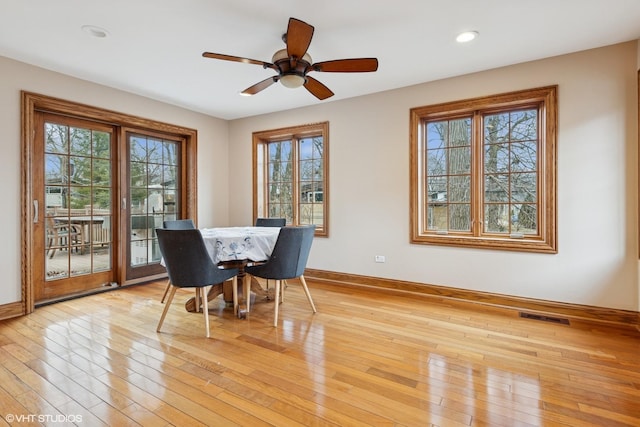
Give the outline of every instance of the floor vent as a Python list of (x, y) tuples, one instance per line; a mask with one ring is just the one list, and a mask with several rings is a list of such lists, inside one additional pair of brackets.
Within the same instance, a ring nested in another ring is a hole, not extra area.
[(530, 313), (520, 312), (519, 314), (521, 318), (531, 319), (536, 320), (559, 324), (569, 325), (569, 320), (565, 318), (561, 318), (542, 315)]

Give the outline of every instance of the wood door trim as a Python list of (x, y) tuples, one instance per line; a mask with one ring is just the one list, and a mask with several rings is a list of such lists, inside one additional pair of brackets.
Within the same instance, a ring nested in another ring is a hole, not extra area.
[[(33, 163), (35, 117), (36, 111), (53, 113), (113, 125), (117, 127), (133, 127), (172, 134), (186, 139), (187, 145), (185, 205), (183, 210), (187, 216), (197, 221), (197, 130), (122, 113), (26, 91), (21, 91), (21, 217), (21, 302), (24, 314), (32, 313), (35, 307), (33, 266), (34, 262), (33, 248), (34, 236), (31, 225), (36, 211), (33, 204), (34, 198), (34, 183), (31, 171)], [(119, 265), (115, 277), (120, 285), (125, 284), (125, 274), (122, 270), (123, 265)], [(117, 195), (117, 204), (113, 207), (115, 216), (121, 211), (121, 196)]]

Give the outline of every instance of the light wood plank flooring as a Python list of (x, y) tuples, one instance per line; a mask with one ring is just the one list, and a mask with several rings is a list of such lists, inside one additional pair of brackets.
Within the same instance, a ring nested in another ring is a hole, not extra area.
[(635, 328), (574, 321), (567, 325), (520, 318), (518, 312), (433, 297), (383, 293), (365, 289), (348, 288), (307, 280), (319, 312), (313, 315), (298, 283), (291, 281), (280, 309), (280, 327), (272, 328), (273, 302), (257, 302), (248, 320), (236, 319), (221, 301), (214, 301), (211, 310), (211, 339), (205, 339), (202, 314), (185, 312), (184, 303), (194, 292), (179, 290), (160, 334), (154, 331), (163, 307), (160, 302), (165, 281), (122, 289), (38, 308), (32, 315), (0, 322), (0, 425), (161, 426), (432, 426), (640, 426), (640, 333)]

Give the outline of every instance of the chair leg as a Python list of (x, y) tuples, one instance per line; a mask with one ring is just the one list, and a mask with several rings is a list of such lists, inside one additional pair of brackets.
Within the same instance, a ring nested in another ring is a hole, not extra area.
[[(201, 296), (202, 303), (204, 315), (206, 334), (206, 338), (210, 338), (209, 312), (208, 309), (208, 300), (206, 290), (209, 287), (201, 287), (199, 289)], [(198, 293), (197, 290), (196, 293)]]
[(303, 275), (302, 274), (299, 278), (299, 279), (303, 287), (303, 289), (311, 306), (314, 313), (318, 312), (317, 311), (312, 299), (310, 292), (306, 283), (306, 281)]
[(172, 286), (171, 291), (169, 295), (169, 297), (165, 305), (164, 309), (157, 327), (157, 332), (160, 332), (161, 327), (163, 323), (169, 308), (176, 292), (177, 288), (176, 286)]
[(281, 281), (279, 280), (275, 280), (275, 286), (274, 284), (275, 289), (274, 310), (274, 322), (273, 326), (277, 328), (278, 320), (278, 316), (280, 301), (280, 293)]
[(171, 287), (171, 283), (170, 280), (167, 280), (167, 282), (165, 290), (161, 300), (161, 303), (164, 303), (167, 296), (168, 292)]

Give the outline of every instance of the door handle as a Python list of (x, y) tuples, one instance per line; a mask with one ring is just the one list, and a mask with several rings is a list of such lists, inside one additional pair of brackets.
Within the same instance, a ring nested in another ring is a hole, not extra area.
[(37, 224), (39, 220), (39, 212), (38, 205), (39, 207), (38, 200), (33, 200), (34, 214), (33, 219), (33, 223), (35, 223)]

